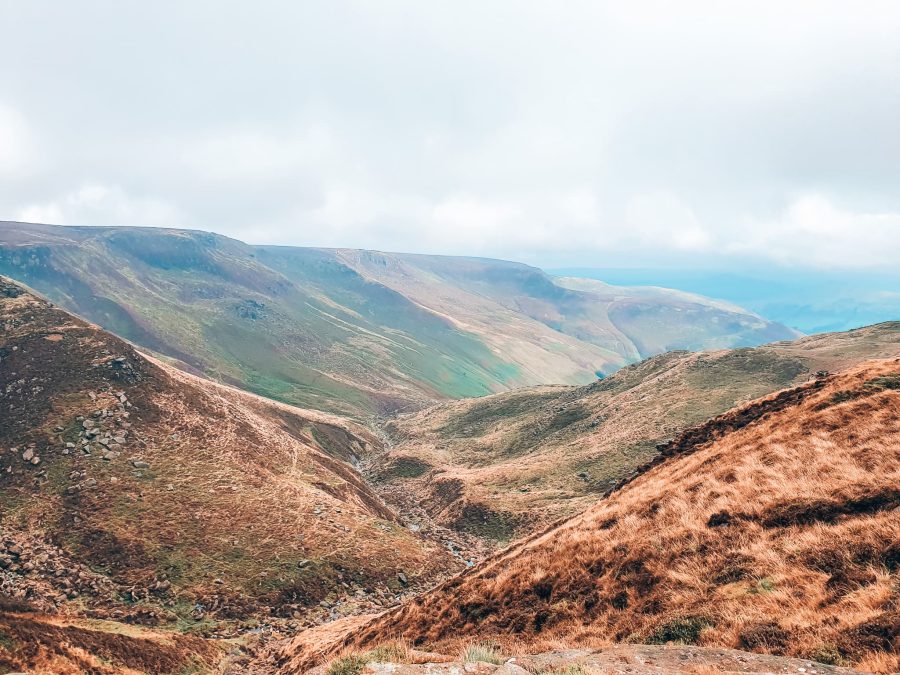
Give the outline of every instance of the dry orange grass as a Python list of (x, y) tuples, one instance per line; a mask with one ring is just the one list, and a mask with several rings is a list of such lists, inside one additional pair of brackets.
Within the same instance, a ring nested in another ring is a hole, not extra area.
[[(900, 390), (900, 360), (868, 363), (839, 376), (761, 400), (716, 419), (676, 441), (672, 456), (564, 525), (514, 545), (483, 564), (398, 609), (383, 614), (339, 645), (360, 648), (400, 638), (415, 646), (441, 651), (463, 638), (493, 639), (537, 651), (562, 643), (572, 646), (614, 641), (653, 642), (680, 641), (847, 663), (887, 673), (899, 669), (900, 587)], [(304, 666), (307, 644), (302, 636), (280, 653), (287, 670)]]
[(28, 607), (0, 598), (0, 669), (3, 673), (25, 671), (39, 675), (77, 675), (88, 672), (100, 675), (137, 675), (141, 673), (166, 673), (213, 672), (225, 657), (226, 651), (221, 644), (195, 636), (103, 621), (65, 618), (32, 612)]

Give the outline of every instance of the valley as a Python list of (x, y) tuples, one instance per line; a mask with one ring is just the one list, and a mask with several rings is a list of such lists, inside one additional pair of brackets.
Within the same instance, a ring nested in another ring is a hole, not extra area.
[(537, 384), (586, 384), (627, 364), (667, 350), (731, 348), (796, 337), (798, 333), (732, 305), (664, 289), (611, 287), (591, 281), (557, 283), (539, 269), (512, 262), (474, 258), (386, 253), (371, 251), (251, 245), (207, 232), (153, 228), (68, 227), (0, 221), (0, 273), (28, 284), (60, 305), (182, 368), (286, 403), (365, 420), (425, 406), (436, 401), (479, 396)]
[(794, 2), (283, 2), (139, 2), (23, 0), (0, 3), (0, 484), (0, 675), (900, 675), (900, 3)]
[(820, 335), (753, 348), (704, 352), (669, 352), (621, 369), (612, 376), (583, 387), (540, 387), (437, 405), (415, 413), (400, 414), (384, 425), (392, 444), (387, 454), (379, 455), (379, 467), (372, 478), (390, 494), (421, 504), (431, 517), (447, 526), (503, 543), (585, 509), (658, 454), (660, 447), (680, 432), (750, 400), (814, 378), (817, 372), (843, 370), (870, 358), (900, 358), (900, 321), (840, 333)]
[[(415, 671), (417, 662), (452, 662), (469, 645), (490, 644), (489, 659), (516, 659), (531, 672), (593, 672), (615, 658), (656, 669), (679, 655), (663, 643), (692, 644), (691, 658), (717, 672), (732, 658), (727, 647), (883, 670), (891, 667), (891, 598), (897, 563), (888, 543), (897, 527), (891, 490), (899, 461), (894, 429), (900, 322), (747, 348), (665, 352), (586, 385), (540, 385), (361, 421), (282, 403), (192, 374), (63, 310), (12, 279), (0, 278), (0, 496), (3, 508), (0, 589), (8, 600), (0, 610), (0, 665), (62, 673), (95, 672), (329, 672), (364, 672), (377, 652)], [(784, 510), (785, 490), (836, 513), (774, 528), (757, 511), (737, 512), (734, 503)], [(821, 599), (821, 617), (852, 615), (857, 623), (809, 624), (809, 604), (754, 643), (790, 593)], [(859, 550), (842, 563), (817, 563), (843, 555), (828, 548), (839, 525), (841, 542), (859, 536)], [(736, 579), (719, 583), (713, 566), (747, 558)], [(710, 458), (734, 469), (733, 479), (709, 472)], [(750, 614), (736, 608), (765, 595)], [(795, 535), (808, 549), (785, 549)], [(769, 662), (749, 660), (743, 673)], [(812, 475), (834, 479), (814, 487)]]

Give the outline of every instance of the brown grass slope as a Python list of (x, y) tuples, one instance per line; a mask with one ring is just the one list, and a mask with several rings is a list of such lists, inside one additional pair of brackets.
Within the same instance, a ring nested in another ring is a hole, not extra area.
[(91, 620), (42, 614), (23, 604), (0, 599), (0, 672), (8, 673), (25, 671), (39, 675), (80, 675), (84, 673), (95, 675), (129, 675), (141, 673), (188, 673), (213, 672), (228, 662), (223, 645), (200, 637), (100, 620)]
[[(464, 639), (494, 640), (534, 651), (562, 644), (571, 646), (624, 641), (659, 643), (677, 641), (849, 663), (889, 673), (898, 668), (900, 616), (900, 359), (874, 362), (755, 401), (686, 432), (665, 447), (666, 459), (652, 466), (586, 512), (546, 532), (513, 545), (500, 554), (400, 608), (389, 611), (330, 648), (365, 647), (398, 638), (431, 649), (445, 649)], [(304, 667), (323, 644), (307, 644), (302, 636), (280, 652), (281, 664), (287, 671)]]
[(836, 371), (872, 358), (900, 357), (900, 321), (753, 348), (698, 353), (670, 352), (622, 369), (614, 375), (586, 387), (538, 387), (440, 405), (393, 419), (385, 427), (394, 445), (386, 455), (373, 458), (372, 476), (393, 499), (417, 502), (442, 524), (502, 542), (586, 509), (613, 486), (657, 454), (657, 448), (683, 430), (755, 398), (810, 379), (818, 371)]
[(31, 602), (39, 610), (214, 632), (229, 620), (285, 617), (297, 626), (333, 612), (338, 601), (352, 597), (375, 608), (399, 592), (398, 570), (415, 586), (453, 568), (444, 551), (401, 526), (392, 510), (373, 493), (350, 465), (379, 444), (373, 435), (340, 419), (271, 402), (191, 376), (142, 356), (125, 342), (61, 310), (6, 279), (0, 281), (0, 593)]

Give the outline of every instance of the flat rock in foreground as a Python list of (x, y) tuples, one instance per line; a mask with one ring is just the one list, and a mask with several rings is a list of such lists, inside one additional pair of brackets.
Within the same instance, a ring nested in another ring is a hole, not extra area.
[(361, 673), (404, 675), (464, 675), (524, 675), (528, 673), (563, 673), (575, 675), (588, 675), (612, 673), (628, 673), (636, 675), (653, 675), (669, 673), (792, 673), (810, 675), (857, 673), (861, 671), (818, 663), (813, 661), (731, 650), (688, 646), (618, 645), (600, 649), (560, 651), (513, 658), (502, 664), (452, 662), (415, 664), (374, 663), (364, 667)]

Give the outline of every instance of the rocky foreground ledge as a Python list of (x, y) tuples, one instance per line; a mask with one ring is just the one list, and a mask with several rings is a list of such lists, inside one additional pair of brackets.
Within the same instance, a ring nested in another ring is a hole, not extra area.
[[(598, 649), (570, 650), (510, 658), (501, 663), (473, 662), (435, 662), (411, 664), (385, 663), (369, 663), (351, 672), (370, 674), (417, 675), (597, 675), (611, 673), (627, 673), (635, 675), (659, 675), (671, 673), (765, 673), (814, 675), (851, 674), (859, 671), (812, 661), (725, 649), (685, 646), (617, 645)], [(310, 671), (314, 675), (344, 672), (339, 662)]]

